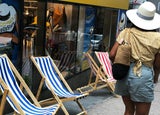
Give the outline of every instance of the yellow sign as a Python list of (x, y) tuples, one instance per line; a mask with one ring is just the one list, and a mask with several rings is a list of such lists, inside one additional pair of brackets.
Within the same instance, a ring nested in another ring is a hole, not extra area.
[(69, 2), (83, 4), (92, 5), (106, 7), (114, 8), (123, 9), (128, 9), (129, 5), (129, 0), (58, 0), (61, 1)]

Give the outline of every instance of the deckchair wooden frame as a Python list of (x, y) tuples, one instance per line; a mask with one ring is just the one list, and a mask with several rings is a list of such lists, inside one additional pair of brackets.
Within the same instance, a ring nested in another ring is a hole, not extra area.
[[(3, 81), (1, 77), (0, 78), (0, 83), (4, 89), (4, 93), (3, 93), (1, 102), (0, 107), (0, 115), (3, 115), (4, 107), (6, 106), (4, 106), (6, 103), (6, 97), (9, 96), (13, 101), (19, 112), (23, 115), (24, 115), (24, 113), (20, 106), (14, 98), (14, 96), (10, 93), (8, 88), (4, 81)], [(41, 105), (36, 105), (39, 106)]]
[[(59, 97), (60, 98), (62, 102), (73, 101), (75, 101), (78, 105), (82, 111), (76, 115), (87, 114), (87, 112), (80, 102), (79, 103), (79, 99), (84, 97), (88, 95), (88, 93), (84, 93), (82, 96), (78, 97), (74, 96), (76, 97), (68, 97), (64, 98), (66, 97), (61, 98)], [(40, 83), (37, 93), (36, 97), (38, 101), (41, 91), (42, 91), (42, 87), (43, 87), (45, 80), (47, 83), (47, 80), (45, 76), (40, 69), (37, 64), (35, 60), (36, 57), (32, 56), (30, 57), (33, 63), (37, 69), (40, 74), (41, 78), (42, 76)], [(58, 68), (54, 62), (54, 60), (49, 56), (39, 56), (42, 57), (46, 57), (50, 59), (54, 68), (58, 75), (61, 80), (65, 86), (68, 90), (69, 92), (74, 93), (73, 91), (68, 84), (61, 73)], [(54, 98), (47, 98), (49, 99), (45, 99), (41, 101), (40, 100), (41, 105), (48, 105), (52, 103), (54, 103)], [(54, 92), (55, 91), (51, 88), (49, 88), (51, 89), (49, 90)], [(47, 84), (51, 87), (51, 84)]]
[[(35, 106), (40, 107), (41, 107), (40, 103), (38, 102), (36, 98), (31, 91), (25, 82), (22, 77), (12, 63), (6, 54), (4, 54), (0, 56), (4, 56), (7, 59), (12, 70), (16, 78), (16, 81), (17, 79), (20, 83), (20, 87), (21, 89), (25, 89), (26, 92), (31, 99), (35, 105)], [(8, 87), (5, 83), (1, 77), (0, 78), (0, 84), (3, 88), (4, 90), (2, 98), (0, 105), (0, 115), (4, 114), (3, 113), (6, 101), (6, 97), (9, 96), (14, 104), (18, 110), (18, 111), (21, 115), (25, 115), (23, 111), (20, 106), (20, 105), (15, 99), (13, 94), (9, 91)], [(62, 109), (65, 114), (65, 115), (69, 115), (68, 111), (66, 109), (61, 101), (58, 97), (58, 96), (53, 93), (54, 96), (58, 104), (58, 106), (56, 110), (52, 113), (53, 115), (56, 114), (59, 109), (62, 108)], [(14, 112), (14, 114), (19, 114), (15, 112)]]
[[(98, 66), (97, 64), (92, 57), (91, 58), (90, 52), (87, 52), (84, 54), (88, 61), (89, 65), (89, 66), (91, 70), (89, 78), (88, 84), (82, 87), (76, 89), (78, 90), (78, 91), (82, 93), (89, 92), (89, 93), (94, 91), (100, 89), (107, 87), (108, 88), (110, 92), (114, 94), (114, 84), (108, 81), (107, 78), (107, 77), (104, 73), (102, 69), (102, 66)], [(95, 80), (93, 82), (92, 79), (93, 81), (93, 76), (95, 76)]]

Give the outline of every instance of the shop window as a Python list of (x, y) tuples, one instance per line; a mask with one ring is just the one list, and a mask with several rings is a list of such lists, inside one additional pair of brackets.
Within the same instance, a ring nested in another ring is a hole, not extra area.
[(24, 16), (23, 21), (23, 27), (24, 25), (23, 32), (23, 40), (22, 45), (23, 43), (22, 47), (23, 45), (22, 53), (23, 51), (22, 56), (22, 76), (28, 85), (31, 87), (32, 79), (32, 67), (30, 59), (30, 55), (34, 55), (35, 49), (35, 40), (37, 37), (37, 31), (39, 28), (39, 26), (37, 24), (37, 17), (38, 1), (36, 0), (24, 0), (24, 7), (23, 18)]
[[(107, 19), (106, 11), (109, 12), (113, 10), (108, 11), (108, 9), (102, 7), (98, 7), (79, 5), (72, 4), (54, 3), (49, 2), (47, 3), (46, 20), (47, 21), (46, 28), (46, 44), (45, 42), (46, 49), (46, 53), (48, 53), (53, 59), (63, 74), (64, 71), (65, 75), (73, 75), (83, 71), (89, 68), (87, 61), (84, 56), (83, 54), (88, 51), (90, 50), (95, 51), (106, 51), (108, 44), (109, 39), (108, 37), (111, 31), (105, 29), (111, 28), (112, 23), (116, 23), (111, 20)], [(110, 17), (112, 13), (108, 13)], [(108, 21), (107, 23), (105, 22)]]

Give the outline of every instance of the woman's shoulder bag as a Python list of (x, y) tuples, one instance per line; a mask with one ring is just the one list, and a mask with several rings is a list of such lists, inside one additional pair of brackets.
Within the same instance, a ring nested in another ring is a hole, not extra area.
[(117, 50), (113, 65), (112, 66), (113, 77), (117, 80), (121, 80), (126, 77), (126, 76), (128, 73), (130, 66), (130, 58), (131, 54), (130, 39), (130, 31), (128, 30), (129, 31), (125, 31), (125, 36), (123, 41), (122, 44), (119, 45)]

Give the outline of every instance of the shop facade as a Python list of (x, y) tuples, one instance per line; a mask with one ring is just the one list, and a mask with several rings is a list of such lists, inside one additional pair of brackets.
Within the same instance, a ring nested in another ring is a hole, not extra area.
[[(53, 59), (62, 73), (66, 76), (74, 77), (76, 75), (83, 72), (89, 68), (88, 64), (83, 54), (89, 50), (96, 51), (109, 51), (110, 47), (112, 46), (115, 39), (117, 21), (118, 9), (128, 9), (128, 0), (124, 0), (118, 3), (112, 0), (107, 1), (101, 0), (98, 1), (94, 0), (90, 1), (78, 0), (26, 0), (22, 1), (14, 0), (0, 0), (1, 9), (0, 16), (0, 25), (1, 23), (0, 32), (1, 37), (0, 40), (0, 50), (1, 54), (6, 53), (27, 82), (33, 87), (33, 90), (36, 89), (37, 83), (37, 78), (32, 75), (37, 75), (32, 67), (32, 64), (30, 64), (29, 57), (31, 55), (39, 56), (40, 55), (50, 55)], [(28, 46), (31, 49), (27, 49)], [(8, 11), (4, 9), (9, 9)]]
[[(120, 2), (115, 0), (111, 0), (107, 1), (102, 0), (98, 1), (94, 0), (90, 1), (80, 0), (46, 0), (48, 1), (42, 0), (24, 0), (23, 19), (23, 38), (21, 46), (23, 47), (22, 60), (22, 74), (25, 80), (31, 84), (28, 85), (31, 85), (33, 92), (37, 90), (37, 84), (39, 80), (38, 75), (35, 69), (29, 60), (29, 55), (33, 55), (37, 56), (44, 55), (50, 55), (58, 67), (60, 71), (67, 80), (70, 79), (73, 85), (75, 81), (79, 81), (79, 79), (83, 75), (81, 75), (89, 70), (89, 66), (87, 61), (85, 57), (84, 58), (84, 53), (90, 50), (94, 52), (95, 51), (109, 51), (115, 41), (117, 32), (118, 23), (124, 21), (125, 21), (121, 15), (118, 21), (119, 9), (124, 11), (128, 9), (129, 4), (129, 0), (124, 0)], [(121, 27), (125, 26), (126, 22), (123, 22)], [(25, 48), (29, 46), (31, 49), (27, 50)], [(25, 52), (30, 50), (30, 53)], [(30, 66), (32, 68), (27, 68)], [(80, 81), (85, 81), (84, 79)]]
[(64, 70), (68, 74), (74, 75), (87, 69), (88, 67), (85, 59), (83, 54), (89, 50), (96, 51), (109, 51), (114, 42), (116, 33), (117, 24), (118, 10), (123, 8), (124, 10), (128, 9), (128, 4), (129, 4), (128, 0), (120, 1), (122, 2), (117, 3), (117, 1), (106, 1), (102, 0), (98, 1), (93, 0), (91, 1), (67, 0), (51, 1), (53, 0), (43, 1), (35, 1), (31, 0), (29, 1), (25, 1), (24, 6), (25, 17), (27, 17), (25, 26), (38, 26), (36, 34), (37, 34), (34, 40), (35, 45), (34, 49), (35, 55), (50, 55), (54, 59), (62, 73)]

